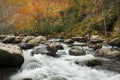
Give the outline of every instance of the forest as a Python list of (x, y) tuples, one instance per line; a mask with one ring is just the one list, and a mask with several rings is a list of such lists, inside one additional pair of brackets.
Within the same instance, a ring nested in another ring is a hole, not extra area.
[(43, 35), (50, 36), (54, 36), (54, 37), (59, 35), (60, 36), (66, 35), (66, 37), (77, 36), (82, 36), (90, 33), (91, 34), (97, 34), (108, 37), (111, 36), (117, 36), (120, 32), (120, 19), (119, 21), (120, 15), (120, 0), (43, 0), (45, 1), (39, 0), (18, 0), (20, 1), (12, 0), (1, 0), (0, 3), (0, 33), (18, 33), (36, 35), (40, 34)]

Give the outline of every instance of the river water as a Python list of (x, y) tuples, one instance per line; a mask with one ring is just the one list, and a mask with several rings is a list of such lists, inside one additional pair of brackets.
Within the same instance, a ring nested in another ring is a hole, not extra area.
[[(95, 58), (92, 54), (95, 53), (91, 51), (91, 54), (85, 54), (87, 55), (81, 56), (75, 56), (69, 55), (68, 51), (69, 49), (68, 45), (62, 43), (63, 47), (64, 45), (64, 50), (60, 50), (56, 53), (60, 54), (64, 54), (61, 57), (57, 58), (52, 57), (50, 56), (38, 54), (36, 54), (33, 56), (31, 56), (31, 53), (32, 49), (23, 51), (24, 55), (25, 62), (24, 63), (18, 73), (17, 73), (12, 76), (11, 75), (11, 80), (24, 80), (25, 78), (29, 78), (28, 80), (59, 80), (120, 80), (120, 74), (115, 73), (110, 71), (104, 70), (97, 70), (86, 66), (81, 64), (82, 65), (78, 65), (74, 63), (74, 61), (78, 61), (82, 63), (84, 63), (86, 61), (95, 59), (96, 57)], [(89, 53), (90, 51), (91, 50), (87, 47), (84, 47), (85, 50), (86, 48), (86, 52)]]

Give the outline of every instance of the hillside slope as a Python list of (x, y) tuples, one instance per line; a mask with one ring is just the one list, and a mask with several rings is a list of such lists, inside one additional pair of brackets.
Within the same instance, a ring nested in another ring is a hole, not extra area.
[(0, 0), (0, 19), (1, 23), (0, 24), (0, 28), (4, 30), (12, 28), (12, 29), (15, 28), (17, 29), (26, 28), (26, 27), (29, 28), (34, 26), (36, 22), (36, 18), (44, 18), (50, 16), (59, 16), (59, 11), (64, 10), (70, 7), (71, 6), (71, 2), (68, 0)]
[[(19, 0), (17, 3), (17, 5), (14, 4), (16, 4), (16, 0), (11, 0), (13, 1), (7, 0), (7, 5), (12, 8), (9, 8), (7, 7), (6, 15), (9, 17), (3, 17), (3, 21), (2, 21), (2, 25), (7, 25), (4, 27), (8, 26), (7, 24), (15, 29), (14, 31), (16, 30), (22, 33), (37, 35), (39, 34), (53, 36), (62, 36), (67, 35), (64, 37), (79, 36), (83, 36), (89, 34), (97, 34), (108, 37), (111, 36), (117, 36), (120, 32), (120, 0), (43, 0)], [(8, 14), (10, 11), (12, 15), (8, 15)], [(5, 23), (3, 23), (3, 22), (7, 22)]]

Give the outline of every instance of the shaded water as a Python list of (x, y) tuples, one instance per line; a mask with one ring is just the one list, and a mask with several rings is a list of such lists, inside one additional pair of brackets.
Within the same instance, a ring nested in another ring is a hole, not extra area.
[[(58, 54), (64, 53), (65, 54), (58, 58), (54, 58), (46, 55), (37, 54), (33, 56), (30, 55), (32, 50), (29, 50), (23, 51), (24, 53), (25, 62), (24, 63), (18, 73), (17, 73), (11, 77), (11, 80), (21, 80), (25, 78), (31, 78), (33, 80), (120, 80), (120, 74), (116, 74), (113, 72), (112, 72), (105, 70), (99, 70), (93, 69), (84, 65), (78, 65), (74, 63), (74, 61), (78, 61), (82, 63), (84, 63), (84, 61), (92, 60), (96, 58), (92, 55), (93, 52), (90, 53), (92, 54), (86, 54), (85, 56), (72, 56), (68, 54), (69, 47), (67, 45), (63, 44), (62, 45), (64, 46), (64, 50), (60, 50), (59, 49)], [(90, 49), (88, 47), (84, 47), (87, 53), (89, 53)]]

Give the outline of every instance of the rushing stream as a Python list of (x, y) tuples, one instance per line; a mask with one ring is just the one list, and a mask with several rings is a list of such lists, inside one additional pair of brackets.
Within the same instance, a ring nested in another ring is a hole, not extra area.
[[(24, 55), (25, 62), (24, 63), (18, 73), (17, 73), (11, 77), (11, 80), (21, 80), (26, 78), (30, 78), (32, 80), (120, 80), (120, 74), (117, 74), (113, 72), (105, 70), (97, 70), (86, 66), (81, 64), (82, 65), (78, 65), (74, 63), (74, 61), (78, 61), (82, 63), (84, 63), (86, 61), (96, 59), (94, 58), (97, 58), (92, 55), (93, 52), (90, 53), (92, 54), (86, 54), (85, 56), (73, 56), (68, 54), (69, 47), (65, 44), (62, 43), (63, 47), (64, 45), (64, 50), (60, 50), (56, 53), (60, 54), (64, 54), (61, 57), (57, 58), (52, 57), (50, 56), (38, 54), (36, 54), (33, 56), (31, 56), (31, 53), (32, 49), (23, 51)], [(89, 53), (90, 49), (88, 47), (84, 47), (85, 50), (86, 48), (86, 52)]]

